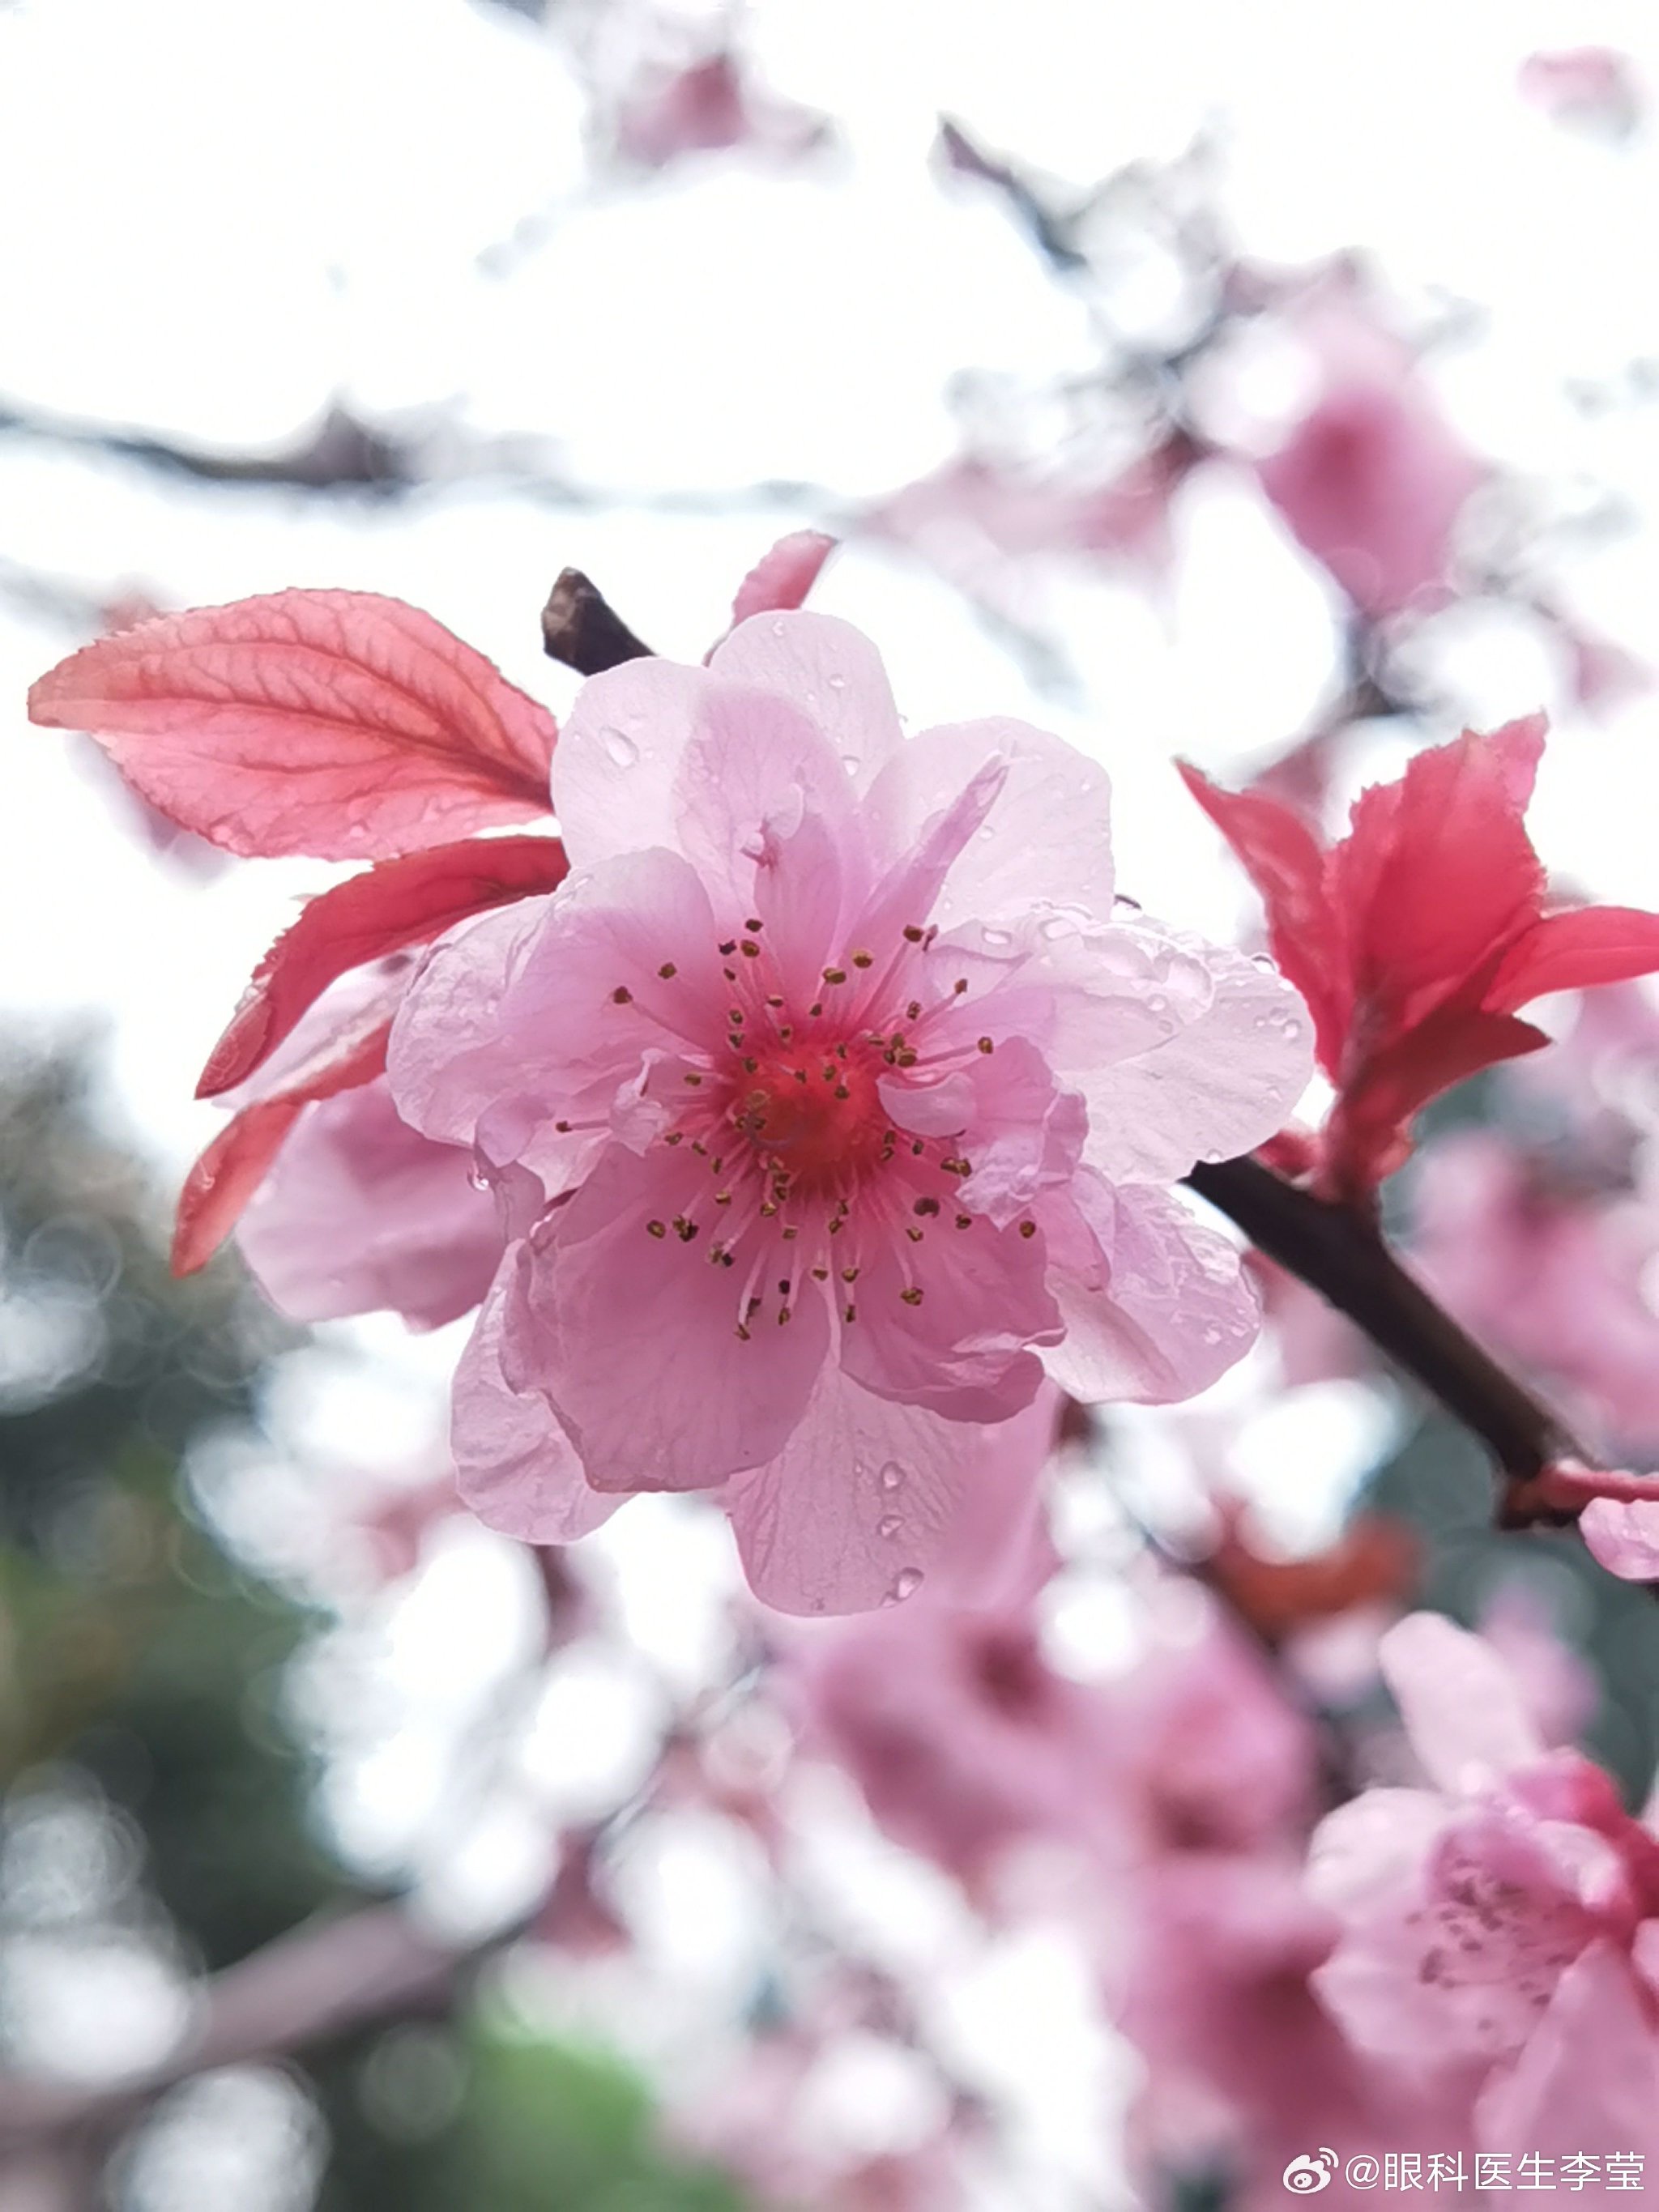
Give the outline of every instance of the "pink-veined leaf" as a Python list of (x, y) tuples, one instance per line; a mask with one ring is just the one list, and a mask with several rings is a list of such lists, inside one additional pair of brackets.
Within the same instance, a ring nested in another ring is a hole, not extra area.
[(89, 730), (143, 797), (179, 824), (236, 854), (362, 860), (422, 850), (478, 829), (520, 823), (550, 811), (546, 781), (556, 728), (550, 714), (432, 617), (391, 598), (355, 592), (290, 590), (146, 622), (82, 647), (40, 679), (29, 692), (29, 715), (39, 724)]
[(352, 968), (434, 938), (468, 916), (555, 889), (568, 871), (563, 847), (546, 836), (467, 840), (380, 864), (310, 900), (295, 923), (275, 942), (255, 971), (240, 1007), (209, 1058), (198, 1086), (198, 1097), (216, 1096), (248, 1079), (329, 986)]

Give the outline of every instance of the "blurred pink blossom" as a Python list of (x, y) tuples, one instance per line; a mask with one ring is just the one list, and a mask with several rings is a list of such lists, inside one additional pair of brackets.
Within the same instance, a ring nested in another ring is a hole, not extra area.
[(1630, 55), (1613, 47), (1590, 46), (1532, 54), (1522, 64), (1519, 80), (1522, 95), (1558, 122), (1596, 131), (1618, 140), (1632, 137), (1646, 116), (1647, 94)]
[(1468, 498), (1489, 473), (1448, 424), (1408, 346), (1388, 330), (1346, 284), (1316, 290), (1291, 320), (1291, 332), (1307, 350), (1317, 382), (1313, 404), (1275, 452), (1255, 464), (1261, 488), (1304, 549), (1324, 567), (1362, 614), (1376, 621), (1438, 602), (1448, 594), (1455, 529)]
[(644, 169), (661, 170), (690, 155), (746, 149), (786, 163), (798, 161), (830, 142), (834, 134), (829, 117), (767, 92), (755, 83), (742, 58), (728, 46), (683, 63), (647, 60), (622, 92), (611, 117), (610, 131), (617, 155)]
[(1652, 2149), (1659, 2141), (1659, 2045), (1654, 2032), (1655, 1968), (1659, 1966), (1659, 1841), (1625, 1812), (1608, 1776), (1572, 1751), (1548, 1751), (1512, 1679), (1492, 1647), (1437, 1615), (1413, 1614), (1383, 1638), (1382, 1661), (1428, 1785), (1419, 1789), (1372, 1789), (1328, 1816), (1315, 1838), (1309, 1871), (1313, 1893), (1341, 1919), (1342, 1935), (1314, 1986), (1356, 2049), (1429, 2084), (1463, 2083), (1474, 2100), (1477, 2140), (1490, 2148), (1570, 2147), (1588, 2151)]

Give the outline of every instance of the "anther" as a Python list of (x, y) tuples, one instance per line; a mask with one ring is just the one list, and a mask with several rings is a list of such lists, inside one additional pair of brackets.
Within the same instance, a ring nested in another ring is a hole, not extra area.
[(676, 1233), (682, 1242), (688, 1244), (694, 1241), (699, 1231), (699, 1224), (682, 1216), (673, 1224)]
[(911, 924), (904, 926), (902, 934), (905, 939), (911, 944), (920, 944), (927, 933), (921, 926)]
[(866, 969), (873, 964), (873, 956), (866, 951), (859, 950), (851, 954), (851, 966), (861, 969)]
[(760, 947), (758, 944), (746, 938), (739, 944), (739, 951), (744, 957), (751, 959), (758, 958), (760, 955)]
[(822, 978), (824, 982), (833, 985), (839, 985), (846, 982), (848, 979), (847, 971), (843, 969), (834, 967), (827, 967), (822, 970)]
[(953, 994), (959, 995), (965, 994), (969, 987), (968, 978), (957, 978), (952, 985)]
[(921, 1001), (914, 1000), (908, 1003), (907, 1009), (907, 1018), (913, 1022), (921, 1018), (922, 1009)]
[(562, 1134), (571, 1133), (572, 1124), (567, 1120), (561, 1120), (555, 1122), (555, 1132)]
[(780, 1307), (777, 1317), (777, 1322), (779, 1326), (786, 1325), (792, 1318), (792, 1309), (787, 1305)]
[(850, 1285), (857, 1279), (860, 1271), (858, 1266), (844, 1267), (841, 1272), (842, 1281)]
[(619, 1005), (631, 1003), (632, 994), (628, 987), (620, 985), (615, 988), (611, 994), (613, 1003)]
[(657, 972), (662, 980), (672, 980), (678, 973), (676, 965), (672, 961), (663, 963)]
[(666, 1231), (665, 1223), (659, 1219), (652, 1219), (646, 1224), (647, 1233), (654, 1238), (660, 1239), (665, 1237)]
[(1036, 1234), (1036, 1225), (1035, 1222), (1029, 1219), (1019, 1224), (1019, 1233), (1023, 1238), (1029, 1239)]
[(994, 1051), (994, 1046), (993, 1039), (988, 1036), (980, 1037), (977, 1041), (977, 1050), (983, 1054), (990, 1054)]
[(920, 1286), (913, 1286), (900, 1292), (901, 1300), (908, 1305), (918, 1308), (923, 1302), (923, 1291)]
[(924, 1240), (925, 1231), (915, 1225), (907, 1225), (905, 1232), (908, 1238), (914, 1243), (919, 1243)]
[(955, 1225), (957, 1230), (966, 1230), (973, 1226), (973, 1217), (965, 1213), (959, 1213), (955, 1216)]
[(730, 939), (720, 943), (717, 949), (722, 957), (731, 957), (737, 951), (737, 939)]
[(700, 1087), (703, 1079), (701, 1074), (694, 1072), (687, 1072), (683, 1078), (683, 1081), (690, 1087)]
[(923, 1196), (914, 1200), (913, 1212), (919, 1216), (938, 1215), (940, 1211), (939, 1202), (935, 1197)]
[(763, 927), (763, 922), (759, 918), (750, 917), (745, 920), (744, 926), (746, 931), (752, 934), (760, 933)]
[(851, 1323), (856, 1321), (856, 1307), (853, 1303), (848, 1303), (843, 1309), (843, 1318), (846, 1322)]

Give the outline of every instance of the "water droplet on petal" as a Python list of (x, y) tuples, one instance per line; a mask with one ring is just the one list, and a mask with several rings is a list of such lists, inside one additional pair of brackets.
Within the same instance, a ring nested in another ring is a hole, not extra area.
[(837, 692), (846, 689), (847, 678), (840, 672), (830, 672), (826, 678), (829, 688)]
[(901, 1603), (914, 1595), (921, 1585), (924, 1578), (921, 1570), (914, 1566), (907, 1566), (899, 1571), (884, 1597), (883, 1604)]
[(1070, 917), (1056, 915), (1046, 919), (1041, 926), (1041, 933), (1046, 939), (1056, 940), (1075, 933), (1076, 926)]
[(905, 1477), (903, 1469), (898, 1462), (890, 1460), (882, 1466), (878, 1478), (880, 1487), (884, 1491), (890, 1492), (897, 1490), (902, 1486)]
[(981, 927), (981, 938), (983, 945), (988, 949), (998, 950), (1006, 949), (1014, 942), (1012, 933), (1004, 929), (990, 927)]
[(898, 1535), (903, 1524), (901, 1519), (897, 1515), (888, 1515), (882, 1517), (876, 1524), (876, 1533), (883, 1540), (891, 1540)]
[(638, 747), (633, 739), (619, 728), (609, 725), (601, 730), (600, 740), (606, 755), (617, 768), (625, 769), (635, 763), (639, 757)]
[(846, 773), (850, 776), (856, 776), (859, 773), (862, 764), (858, 756), (848, 754), (842, 756), (842, 764)]

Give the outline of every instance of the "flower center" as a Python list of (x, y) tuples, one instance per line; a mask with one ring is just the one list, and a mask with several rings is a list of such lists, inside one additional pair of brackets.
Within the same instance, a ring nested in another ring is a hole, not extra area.
[(785, 1170), (794, 1190), (813, 1195), (841, 1190), (880, 1161), (893, 1142), (891, 1126), (878, 1094), (878, 1079), (883, 1064), (879, 1049), (861, 1039), (800, 1052), (773, 1049), (733, 1085), (729, 1117), (763, 1159)]

